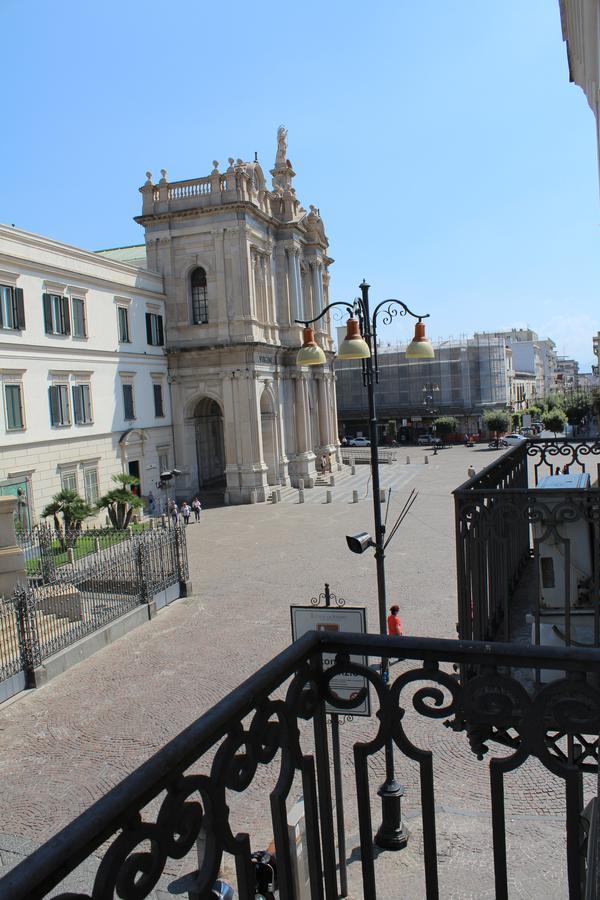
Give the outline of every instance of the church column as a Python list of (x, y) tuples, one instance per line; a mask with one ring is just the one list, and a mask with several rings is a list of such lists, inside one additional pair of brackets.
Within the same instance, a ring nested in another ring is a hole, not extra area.
[(238, 486), (230, 485), (228, 480), (228, 490), (230, 502), (237, 503), (248, 503), (251, 499), (251, 491), (255, 490), (258, 502), (266, 500), (267, 469), (263, 457), (260, 404), (260, 391), (263, 384), (257, 380), (255, 373), (236, 373), (233, 380), (234, 396), (234, 413), (239, 437), (238, 460)]
[(311, 448), (310, 413), (307, 386), (307, 379), (305, 375), (299, 374), (294, 376), (294, 401), (296, 447), (293, 460), (290, 464), (290, 479), (293, 486), (297, 486), (299, 478), (303, 480), (305, 487), (312, 487), (314, 483), (314, 473), (312, 465), (315, 455)]
[(311, 264), (312, 280), (312, 286), (313, 308), (312, 317), (315, 317), (319, 315), (323, 308), (323, 301), (320, 264), (314, 260)]
[(298, 251), (294, 246), (287, 249), (289, 280), (291, 291), (291, 321), (301, 318), (300, 299), (300, 287), (298, 257)]
[(279, 457), (279, 469), (280, 483), (285, 486), (288, 482), (288, 462), (286, 435), (285, 410), (284, 396), (285, 384), (282, 380), (280, 373), (276, 371), (274, 377), (274, 393), (277, 407), (276, 426), (278, 435)]
[(319, 428), (319, 449), (322, 450), (330, 443), (329, 436), (330, 434), (328, 408), (328, 402), (326, 386), (326, 376), (323, 374), (318, 374), (314, 376), (317, 382), (318, 392), (318, 406)]

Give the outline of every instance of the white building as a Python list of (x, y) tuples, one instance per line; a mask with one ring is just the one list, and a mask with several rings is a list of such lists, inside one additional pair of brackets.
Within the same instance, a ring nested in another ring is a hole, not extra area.
[(165, 301), (161, 276), (56, 241), (7, 226), (0, 226), (0, 494), (17, 493), (23, 498), (20, 514), (23, 521), (36, 521), (46, 503), (62, 488), (74, 488), (91, 502), (112, 487), (111, 475), (123, 471), (139, 476), (143, 493), (153, 489), (162, 468), (173, 464), (171, 410), (164, 340)]
[(535, 384), (535, 392), (532, 399), (542, 399), (552, 393), (556, 388), (557, 357), (555, 343), (550, 338), (540, 339), (537, 333), (531, 329), (515, 329), (507, 331), (499, 331), (491, 333), (496, 337), (503, 338), (512, 351), (514, 369), (526, 376), (533, 376)]

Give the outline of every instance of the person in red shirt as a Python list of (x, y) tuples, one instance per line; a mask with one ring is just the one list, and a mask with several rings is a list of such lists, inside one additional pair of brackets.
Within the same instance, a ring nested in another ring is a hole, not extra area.
[(388, 635), (399, 636), (403, 636), (403, 629), (401, 620), (399, 616), (399, 605), (393, 605), (390, 609), (390, 614), (387, 619), (388, 631)]

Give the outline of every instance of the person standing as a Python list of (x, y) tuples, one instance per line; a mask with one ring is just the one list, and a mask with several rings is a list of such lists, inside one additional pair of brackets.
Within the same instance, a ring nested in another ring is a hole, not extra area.
[(399, 605), (393, 605), (390, 609), (390, 614), (387, 619), (388, 635), (397, 636), (403, 636), (403, 628), (399, 613)]
[(170, 514), (173, 526), (177, 526), (179, 517), (179, 512), (177, 504), (174, 500), (170, 500)]
[(187, 502), (188, 501), (183, 501), (181, 508), (181, 514), (183, 518), (185, 526), (189, 525), (189, 520), (191, 512), (191, 508)]
[(193, 498), (191, 506), (194, 513), (195, 518), (195, 522), (199, 522), (200, 519), (201, 505), (199, 498), (197, 496)]

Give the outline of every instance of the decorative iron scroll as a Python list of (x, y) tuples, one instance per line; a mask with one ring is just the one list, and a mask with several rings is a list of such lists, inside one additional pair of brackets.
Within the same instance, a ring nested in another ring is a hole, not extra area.
[[(423, 747), (410, 731), (415, 714), (454, 730), (457, 742), (466, 736), (477, 759), (489, 759), (493, 782), (503, 795), (502, 776), (533, 757), (569, 785), (581, 772), (597, 772), (600, 725), (600, 691), (590, 682), (600, 676), (600, 658), (590, 651), (534, 650), (529, 661), (519, 652), (483, 644), (413, 638), (357, 637), (313, 632), (300, 639), (174, 740), (58, 836), (0, 880), (0, 894), (17, 900), (46, 896), (53, 886), (108, 839), (107, 816), (114, 830), (89, 893), (54, 895), (56, 900), (89, 900), (117, 896), (129, 900), (146, 898), (158, 884), (169, 859), (182, 859), (201, 838), (204, 853), (196, 871), (190, 874), (186, 889), (199, 898), (209, 900), (211, 887), (217, 877), (224, 851), (234, 855), (240, 897), (253, 897), (250, 835), (232, 832), (226, 791), (241, 793), (250, 787), (260, 767), (276, 763), (276, 784), (269, 796), (282, 896), (291, 896), (292, 874), (285, 807), (296, 773), (302, 777), (313, 896), (322, 896), (320, 884), (331, 863), (327, 833), (332, 830), (327, 741), (323, 701), (333, 701), (351, 713), (362, 697), (342, 701), (330, 691), (331, 680), (344, 671), (366, 678), (376, 699), (377, 734), (369, 741), (354, 744), (355, 776), (361, 817), (361, 852), (365, 896), (374, 896), (373, 856), (367, 762), (391, 738), (402, 753), (420, 764), (424, 828), (429, 836), (424, 849), (429, 897), (437, 896), (432, 888), (435, 866), (435, 806), (431, 742)], [(560, 669), (565, 675), (532, 695), (507, 670), (523, 665)], [(403, 657), (402, 671), (389, 686), (377, 670), (350, 662), (352, 654)], [(496, 838), (504, 828), (504, 800), (492, 792), (492, 816)], [(442, 659), (446, 666), (477, 667), (479, 674), (464, 684), (454, 672), (441, 668)], [(500, 851), (495, 859), (497, 888), (506, 882), (506, 864)], [(152, 822), (145, 816), (148, 805), (161, 796), (160, 807)], [(336, 653), (335, 664), (323, 671), (322, 654)], [(271, 697), (291, 675), (284, 699)], [(197, 774), (197, 763), (210, 751), (205, 773)], [(314, 723), (314, 748), (302, 723)], [(570, 873), (577, 867), (569, 858)]]

